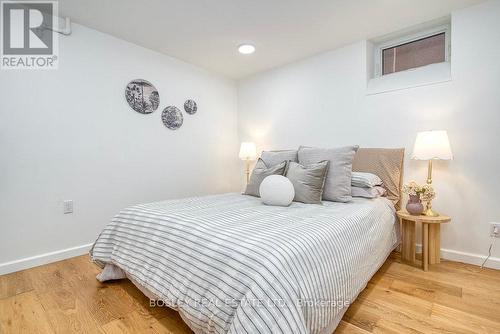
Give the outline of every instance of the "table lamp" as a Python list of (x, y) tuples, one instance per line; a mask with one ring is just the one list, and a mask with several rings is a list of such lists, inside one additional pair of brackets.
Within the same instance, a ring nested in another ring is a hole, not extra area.
[(255, 160), (257, 156), (256, 150), (256, 146), (254, 143), (250, 142), (242, 142), (240, 147), (239, 156), (240, 159), (245, 161), (246, 163), (246, 181), (248, 185), (250, 173), (250, 162), (251, 160)]
[[(432, 160), (452, 160), (453, 157), (447, 133), (446, 131), (441, 130), (439, 131), (428, 131), (418, 132), (417, 135), (411, 158), (415, 160), (428, 160), (428, 171), (427, 184), (432, 185)], [(438, 216), (438, 214), (432, 210), (431, 200), (428, 200), (426, 209), (423, 214), (427, 216)]]

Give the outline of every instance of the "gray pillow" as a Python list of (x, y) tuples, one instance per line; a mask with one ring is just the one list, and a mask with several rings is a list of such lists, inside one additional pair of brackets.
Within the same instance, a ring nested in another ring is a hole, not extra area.
[(271, 167), (267, 166), (262, 159), (259, 159), (256, 164), (253, 170), (248, 184), (244, 193), (245, 195), (249, 195), (259, 197), (259, 189), (260, 185), (264, 179), (266, 177), (270, 175), (283, 175), (287, 166), (287, 162), (285, 161), (275, 166)]
[(386, 189), (380, 186), (370, 187), (362, 187), (352, 186), (351, 189), (352, 197), (374, 198), (376, 198), (381, 197), (386, 195)]
[(298, 162), (297, 150), (282, 150), (280, 151), (263, 151), (261, 155), (261, 158), (268, 167), (271, 167), (279, 164), (284, 161), (289, 161)]
[(321, 200), (329, 163), (328, 161), (323, 161), (321, 162), (307, 165), (303, 165), (293, 162), (289, 162), (288, 169), (286, 175), (286, 177), (290, 180), (294, 187), (295, 193), (294, 201), (309, 204), (314, 204), (321, 203)]
[(376, 175), (371, 173), (359, 172), (352, 172), (351, 186), (356, 187), (362, 187), (369, 188), (382, 185), (383, 181)]
[(354, 156), (359, 146), (346, 146), (348, 147), (332, 148), (327, 149), (321, 148), (300, 147), (298, 153), (299, 164), (306, 165), (326, 160), (329, 161), (329, 169), (326, 177), (323, 195), (323, 200), (342, 202), (347, 202), (352, 200), (351, 191), (351, 184), (352, 164)]

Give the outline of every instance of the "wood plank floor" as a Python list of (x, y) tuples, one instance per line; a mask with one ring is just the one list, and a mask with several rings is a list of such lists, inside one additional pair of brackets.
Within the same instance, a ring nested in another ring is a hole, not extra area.
[[(128, 280), (102, 284), (94, 278), (100, 270), (88, 260), (88, 255), (75, 258), (7, 275), (0, 276), (0, 333), (191, 333), (177, 313), (167, 308), (150, 308), (148, 299)], [(394, 253), (374, 277), (345, 315), (335, 333), (500, 333), (500, 271), (485, 269), (459, 263), (446, 261), (438, 265), (430, 266), (429, 272), (423, 272), (418, 268), (402, 264)]]

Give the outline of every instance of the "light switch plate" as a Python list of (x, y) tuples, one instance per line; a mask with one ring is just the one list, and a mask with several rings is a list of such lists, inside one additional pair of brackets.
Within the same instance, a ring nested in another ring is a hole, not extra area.
[[(500, 238), (500, 222), (491, 222), (490, 225), (490, 236), (493, 237)], [(495, 227), (497, 232), (495, 235)]]
[(73, 213), (73, 200), (64, 200), (63, 203), (63, 212), (64, 214), (68, 214)]

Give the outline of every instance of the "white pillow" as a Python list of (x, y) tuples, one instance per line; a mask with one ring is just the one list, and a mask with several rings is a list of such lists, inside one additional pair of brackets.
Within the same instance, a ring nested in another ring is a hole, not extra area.
[(376, 175), (371, 173), (359, 172), (352, 172), (351, 183), (352, 187), (360, 187), (369, 188), (382, 185), (383, 181)]
[(351, 189), (351, 193), (353, 197), (374, 198), (376, 198), (381, 197), (386, 195), (386, 189), (382, 187), (378, 186), (373, 187), (369, 188), (363, 187), (352, 187)]
[(289, 206), (292, 202), (294, 198), (295, 194), (293, 185), (289, 179), (283, 176), (279, 175), (270, 175), (265, 178), (260, 185), (259, 192), (263, 203), (267, 205), (280, 206)]

